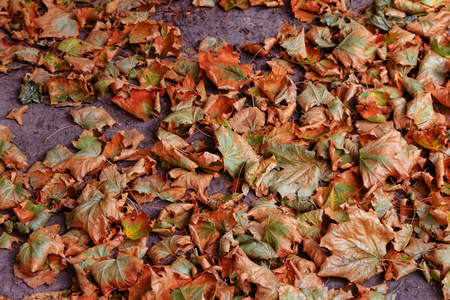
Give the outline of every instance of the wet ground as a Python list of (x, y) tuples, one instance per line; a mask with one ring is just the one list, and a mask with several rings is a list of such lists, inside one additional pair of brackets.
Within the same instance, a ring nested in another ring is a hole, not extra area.
[[(264, 38), (274, 36), (284, 22), (300, 27), (291, 14), (288, 0), (283, 7), (277, 8), (253, 7), (245, 11), (236, 9), (228, 13), (219, 8), (196, 8), (187, 0), (180, 0), (165, 4), (153, 18), (162, 19), (180, 28), (185, 45), (184, 50), (195, 49), (204, 37), (211, 36), (224, 39), (230, 44), (242, 47), (243, 42), (261, 42)], [(30, 167), (36, 161), (44, 159), (47, 152), (58, 144), (71, 148), (71, 141), (76, 140), (83, 130), (75, 126), (69, 114), (71, 107), (54, 108), (44, 104), (33, 104), (29, 111), (25, 113), (22, 127), (12, 120), (4, 119), (11, 109), (19, 106), (18, 96), (23, 76), (32, 69), (23, 68), (0, 76), (0, 124), (8, 126), (17, 137), (14, 142), (27, 156)], [(34, 290), (25, 285), (22, 279), (14, 278), (13, 266), (20, 244), (14, 244), (13, 251), (0, 249), (0, 264), (3, 268), (0, 274), (0, 295), (12, 299), (21, 299), (24, 295), (35, 292), (54, 291), (70, 289), (74, 271), (69, 269), (61, 272), (55, 283), (50, 286), (44, 285)], [(119, 130), (136, 128), (147, 137), (140, 147), (151, 148), (155, 139), (154, 135), (162, 119), (169, 112), (168, 98), (164, 97), (161, 117), (144, 122), (127, 113), (109, 101), (112, 95), (106, 95), (93, 105), (102, 107), (121, 124), (105, 131), (106, 139)], [(395, 281), (388, 282), (391, 292), (395, 290), (397, 294), (396, 299), (422, 299), (433, 300), (442, 298), (440, 287), (429, 285), (419, 271)], [(242, 53), (242, 64), (255, 63), (254, 69), (264, 69), (264, 60), (255, 59), (250, 55)], [(229, 178), (225, 177), (214, 180), (209, 189), (210, 194), (219, 191), (224, 192), (223, 183)], [(153, 218), (159, 214), (159, 208), (166, 204), (160, 202), (155, 202), (143, 209)], [(354, 1), (346, 5), (361, 11), (372, 1)], [(325, 282), (330, 287), (341, 287), (346, 284), (346, 280), (330, 279)], [(62, 225), (61, 234), (64, 230), (63, 215), (57, 215), (52, 218), (48, 224), (58, 223)], [(363, 285), (369, 286), (381, 283), (383, 279), (375, 277)], [(302, 72), (298, 67), (293, 81), (301, 80)], [(157, 236), (149, 239), (149, 246), (157, 241)], [(21, 236), (24, 242), (27, 237)]]

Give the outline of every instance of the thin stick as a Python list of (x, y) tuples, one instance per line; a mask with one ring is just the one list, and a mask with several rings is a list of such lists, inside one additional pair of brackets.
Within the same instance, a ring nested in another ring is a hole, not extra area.
[(57, 133), (58, 133), (58, 132), (71, 127), (75, 127), (79, 125), (70, 125), (59, 129), (53, 133), (44, 140), (44, 143), (48, 141), (49, 137), (50, 138)]
[(229, 16), (231, 14), (232, 10), (230, 10), (226, 17), (222, 20), (222, 23), (224, 23)]

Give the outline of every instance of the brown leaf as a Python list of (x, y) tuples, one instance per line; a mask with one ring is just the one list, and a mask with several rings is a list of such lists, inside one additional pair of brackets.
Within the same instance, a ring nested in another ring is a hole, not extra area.
[(23, 120), (22, 122), (23, 115), (28, 109), (28, 105), (22, 105), (22, 106), (12, 109), (10, 113), (5, 117), (8, 119), (12, 119), (16, 120), (18, 124), (23, 126)]
[(235, 247), (225, 258), (221, 259), (220, 264), (223, 269), (221, 273), (228, 277), (234, 272), (237, 276), (237, 284), (247, 296), (252, 290), (252, 284), (256, 285), (255, 299), (265, 299), (270, 300), (278, 299), (278, 289), (280, 285), (275, 276), (268, 268), (258, 265), (251, 261), (239, 247)]

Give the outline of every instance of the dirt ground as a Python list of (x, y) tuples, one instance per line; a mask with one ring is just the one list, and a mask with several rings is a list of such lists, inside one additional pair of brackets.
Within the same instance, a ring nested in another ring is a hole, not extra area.
[[(223, 38), (230, 44), (242, 47), (243, 42), (260, 42), (266, 37), (274, 36), (284, 22), (300, 27), (290, 12), (289, 1), (280, 9), (253, 7), (245, 11), (233, 10), (229, 15), (220, 8), (194, 8), (189, 0), (172, 1), (169, 7), (165, 4), (153, 18), (162, 19), (179, 27), (182, 33), (185, 45), (184, 50), (196, 48), (204, 37), (211, 36)], [(69, 114), (71, 107), (54, 108), (44, 104), (34, 104), (24, 116), (24, 126), (19, 126), (15, 121), (4, 118), (12, 108), (19, 106), (18, 96), (23, 76), (32, 69), (23, 68), (0, 76), (0, 123), (9, 127), (16, 136), (15, 143), (27, 156), (30, 167), (36, 161), (44, 159), (46, 152), (59, 144), (71, 148), (71, 141), (76, 140), (83, 130), (75, 126)], [(56, 291), (70, 289), (75, 271), (69, 269), (61, 272), (55, 283), (50, 286), (44, 285), (34, 290), (25, 285), (22, 279), (14, 277), (12, 266), (20, 246), (16, 243), (12, 250), (0, 250), (0, 265), (4, 267), (0, 275), (0, 295), (12, 299), (20, 299), (25, 295), (33, 292)], [(137, 119), (109, 101), (112, 95), (107, 94), (93, 105), (102, 107), (121, 124), (106, 130), (105, 135), (107, 139), (119, 130), (136, 128), (147, 137), (140, 147), (150, 148), (156, 139), (155, 133), (161, 121), (169, 112), (168, 97), (163, 99), (161, 117), (144, 122)], [(395, 281), (388, 282), (390, 292), (395, 291), (397, 295), (396, 299), (442, 299), (439, 286), (428, 284), (419, 271)], [(223, 183), (230, 178), (224, 176), (214, 180), (208, 190), (210, 194), (218, 191), (225, 192)], [(160, 213), (158, 208), (167, 205), (163, 202), (155, 202), (143, 208), (152, 219)], [(347, 6), (360, 11), (372, 1), (348, 1)], [(61, 235), (64, 231), (64, 215), (55, 215), (47, 225), (61, 223)], [(325, 284), (330, 287), (341, 287), (346, 284), (346, 280), (328, 279)], [(376, 277), (363, 284), (369, 286), (381, 283), (383, 279)], [(254, 70), (265, 68), (262, 60), (254, 59)], [(243, 52), (242, 57), (243, 65), (251, 62), (253, 57)], [(300, 81), (302, 73), (298, 67), (293, 81)], [(159, 239), (155, 236), (150, 238), (147, 247), (153, 244)], [(168, 10), (161, 13), (167, 6)], [(24, 242), (25, 236), (20, 236)]]

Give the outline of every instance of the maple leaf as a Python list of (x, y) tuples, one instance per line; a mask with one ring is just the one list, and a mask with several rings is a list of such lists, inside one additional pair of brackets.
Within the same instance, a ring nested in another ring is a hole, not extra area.
[(132, 188), (131, 193), (132, 195), (140, 204), (153, 201), (154, 198), (157, 197), (163, 200), (174, 202), (180, 199), (184, 196), (185, 192), (185, 188), (175, 188), (171, 187), (171, 182), (164, 177), (164, 175), (152, 175), (150, 176), (142, 177), (136, 180)]
[(22, 122), (23, 115), (27, 110), (28, 112), (28, 105), (24, 105), (17, 108), (15, 108), (5, 117), (8, 119), (12, 119), (16, 120), (19, 125), (23, 126), (23, 120)]
[(20, 242), (20, 239), (16, 237), (10, 235), (5, 232), (4, 231), (0, 237), (0, 248), (3, 249), (8, 249), (12, 250), (12, 244), (16, 242)]
[(374, 58), (374, 50), (371, 54), (370, 48), (374, 48), (371, 44), (375, 37), (368, 34), (366, 30), (359, 27), (357, 27), (345, 37), (345, 38), (333, 51), (333, 55), (347, 68), (352, 67), (356, 69), (361, 69), (364, 64), (373, 60)]
[(229, 172), (233, 176), (237, 176), (243, 172), (242, 168), (245, 163), (249, 160), (255, 160), (259, 159), (249, 144), (239, 135), (235, 133), (231, 130), (223, 126), (221, 126), (215, 131), (215, 135), (218, 142), (220, 152), (222, 153), (224, 165), (225, 170)]
[(373, 141), (368, 143), (360, 149), (360, 155), (359, 162), (364, 186), (367, 188), (380, 183), (384, 183), (385, 179), (389, 176), (395, 176), (400, 178), (404, 178), (408, 177), (408, 174), (401, 159), (397, 155), (402, 152), (401, 140), (401, 136), (399, 132), (392, 130), (381, 137)]
[(32, 195), (23, 187), (23, 183), (19, 181), (15, 182), (11, 181), (7, 176), (3, 176), (5, 177), (0, 178), (0, 210), (14, 208), (21, 202), (27, 199)]
[(80, 205), (78, 206), (69, 213), (66, 221), (69, 226), (84, 229), (95, 243), (99, 243), (106, 238), (111, 222), (119, 222), (120, 218), (120, 214), (118, 208), (119, 202), (111, 195), (104, 195), (99, 191), (91, 187), (87, 186), (83, 191), (79, 199)]
[(278, 171), (274, 170), (262, 181), (266, 182), (273, 193), (278, 193), (283, 197), (289, 197), (300, 198), (309, 197), (315, 190), (318, 186), (319, 179), (326, 174), (327, 164), (323, 161), (315, 159), (315, 152), (307, 150), (304, 146), (293, 144), (278, 144), (273, 141), (268, 141), (265, 152), (269, 155), (274, 155), (277, 161), (277, 168), (282, 169)]
[(252, 283), (256, 285), (256, 290), (255, 297), (259, 299), (278, 299), (278, 294), (277, 292), (280, 285), (275, 276), (268, 268), (258, 265), (250, 260), (242, 250), (238, 247), (235, 247), (228, 255), (221, 259), (220, 264), (223, 268), (222, 273), (229, 276), (234, 271), (237, 276), (237, 285), (248, 295), (252, 289), (251, 285)]
[(168, 237), (152, 246), (148, 251), (148, 255), (152, 260), (155, 264), (159, 265), (165, 259), (169, 256), (177, 256), (190, 250), (193, 248), (193, 244), (192, 244), (189, 236), (173, 235), (175, 236)]
[(129, 93), (122, 91), (110, 100), (119, 106), (126, 111), (132, 114), (138, 118), (147, 121), (152, 115), (159, 116), (160, 110), (160, 98), (164, 92), (162, 91), (159, 92), (155, 90), (151, 91), (144, 89), (130, 88)]
[(90, 106), (92, 107), (86, 107), (79, 110), (71, 110), (70, 113), (73, 118), (75, 123), (79, 124), (83, 129), (88, 130), (96, 129), (100, 132), (102, 132), (102, 127), (107, 126), (112, 127), (116, 122), (106, 111), (103, 107), (96, 107)]
[(98, 262), (91, 267), (92, 274), (100, 287), (103, 293), (107, 293), (116, 288), (120, 290), (125, 290), (133, 285), (137, 282), (138, 273), (142, 272), (142, 267), (143, 263), (142, 260), (133, 256), (125, 254), (119, 254), (117, 258), (105, 260)]
[(44, 263), (49, 255), (54, 254), (64, 257), (64, 245), (61, 238), (58, 233), (60, 226), (56, 224), (45, 228), (41, 227), (30, 235), (28, 242), (22, 245), (20, 248), (17, 258), (20, 264), (20, 271), (28, 275), (32, 276), (43, 269)]
[(37, 27), (43, 30), (40, 36), (41, 38), (48, 37), (62, 38), (71, 37), (75, 37), (79, 35), (78, 22), (72, 19), (70, 14), (61, 9), (56, 7), (52, 7), (42, 16), (34, 20)]
[(55, 172), (61, 172), (65, 170), (70, 170), (72, 174), (78, 181), (82, 181), (85, 175), (91, 173), (95, 173), (99, 171), (103, 166), (106, 159), (105, 155), (101, 155), (101, 145), (95, 144), (80, 151), (64, 160), (52, 169)]
[(252, 69), (253, 65), (239, 65), (239, 55), (233, 52), (231, 46), (223, 46), (218, 52), (216, 56), (213, 55), (212, 51), (203, 52), (199, 52), (198, 56), (200, 68), (205, 71), (209, 79), (220, 89), (224, 89), (233, 91), (238, 90), (248, 83), (248, 79), (252, 73)]
[(365, 281), (382, 271), (381, 264), (386, 254), (386, 245), (395, 237), (392, 228), (381, 223), (373, 211), (366, 212), (352, 206), (348, 212), (350, 221), (339, 224), (322, 238), (320, 245), (327, 248), (331, 251), (332, 255), (324, 261), (319, 272), (319, 276), (332, 276), (343, 277), (355, 283), (360, 283)]

